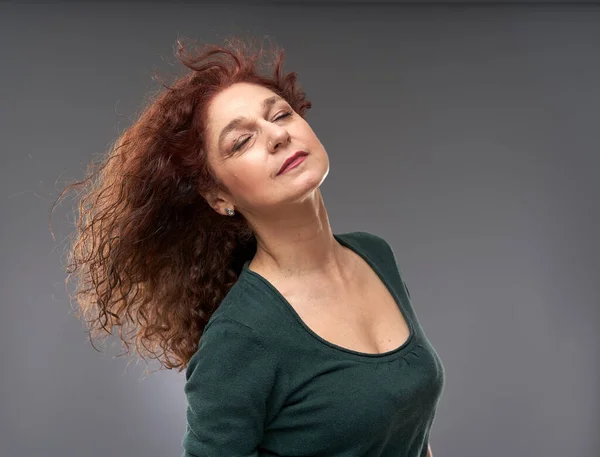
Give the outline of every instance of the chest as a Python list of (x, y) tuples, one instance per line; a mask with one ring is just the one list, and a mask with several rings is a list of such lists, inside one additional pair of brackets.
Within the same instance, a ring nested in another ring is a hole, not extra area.
[(386, 286), (375, 272), (369, 266), (363, 266), (352, 286), (338, 287), (322, 283), (307, 281), (302, 287), (288, 283), (284, 280), (272, 280), (273, 284), (287, 300), (304, 323), (314, 332), (325, 340), (342, 347), (363, 353), (378, 354), (394, 350), (403, 344), (409, 338), (409, 328), (399, 306)]

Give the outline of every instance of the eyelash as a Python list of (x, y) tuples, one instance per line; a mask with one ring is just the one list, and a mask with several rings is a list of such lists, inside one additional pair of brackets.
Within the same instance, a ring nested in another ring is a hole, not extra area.
[[(249, 136), (241, 142), (234, 144), (232, 151), (234, 152), (238, 150), (244, 145), (248, 142), (247, 141), (252, 137)], [(290, 111), (287, 111), (273, 120), (276, 121), (287, 117), (291, 115), (293, 113)]]

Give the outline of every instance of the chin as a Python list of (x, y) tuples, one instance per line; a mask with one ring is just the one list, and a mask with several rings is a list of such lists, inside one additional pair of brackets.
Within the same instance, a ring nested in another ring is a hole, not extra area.
[(300, 192), (307, 194), (319, 188), (329, 173), (329, 166), (328, 161), (324, 163), (321, 162), (317, 164), (313, 163), (311, 167), (301, 171), (303, 172), (294, 181), (296, 189)]

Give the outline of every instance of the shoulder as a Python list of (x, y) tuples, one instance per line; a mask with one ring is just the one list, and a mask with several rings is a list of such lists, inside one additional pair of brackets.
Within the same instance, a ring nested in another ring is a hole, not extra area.
[(187, 368), (186, 377), (189, 380), (193, 372), (197, 371), (198, 365), (208, 366), (221, 365), (225, 363), (242, 365), (250, 360), (262, 360), (266, 352), (266, 346), (261, 335), (248, 325), (233, 319), (221, 315), (210, 319), (201, 336), (198, 348), (192, 357)]
[(261, 282), (259, 278), (250, 276), (250, 273), (246, 272), (241, 275), (226, 295), (212, 315), (203, 332), (209, 332), (213, 326), (219, 329), (230, 327), (236, 328), (238, 332), (243, 333), (250, 337), (259, 340), (262, 345), (267, 348), (272, 347), (272, 329), (281, 327), (282, 320), (281, 306), (277, 303), (278, 297), (269, 290), (269, 286)]
[(391, 245), (382, 236), (372, 233), (364, 231), (356, 231), (339, 235), (339, 236), (363, 252), (382, 268), (383, 272), (401, 280), (406, 288), (406, 286), (399, 260)]
[(369, 255), (381, 260), (389, 260), (391, 255), (392, 260), (394, 257), (394, 253), (389, 243), (381, 236), (372, 232), (360, 231), (356, 231), (337, 235), (342, 239), (352, 244)]

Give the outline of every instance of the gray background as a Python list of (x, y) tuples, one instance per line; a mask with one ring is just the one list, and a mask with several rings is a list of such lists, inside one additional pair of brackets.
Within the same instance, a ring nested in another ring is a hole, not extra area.
[(590, 5), (442, 5), (342, 4), (291, 6), (282, 3), (218, 6), (152, 3), (0, 5), (2, 167), (0, 171), (1, 232), (0, 407), (0, 456), (180, 456), (185, 423), (184, 374), (164, 371), (144, 377), (145, 363), (127, 364), (113, 337), (111, 347), (100, 354), (91, 347), (81, 323), (71, 316), (62, 267), (65, 238), (73, 229), (73, 193), (53, 214), (54, 242), (47, 225), (50, 206), (66, 183), (82, 177), (87, 163), (128, 126), (147, 92), (158, 85), (150, 79), (155, 68), (165, 77), (180, 69), (172, 52), (178, 36), (219, 43), (227, 34), (270, 36), (288, 52), (286, 70), (296, 70), (313, 104), (307, 117), (329, 153), (332, 169), (322, 188), (334, 232), (365, 230), (381, 235), (392, 245), (408, 285), (418, 317), (444, 363), (447, 379), (430, 438), (434, 457), (517, 456), (596, 457), (600, 454), (599, 347), (599, 200), (600, 8)]

